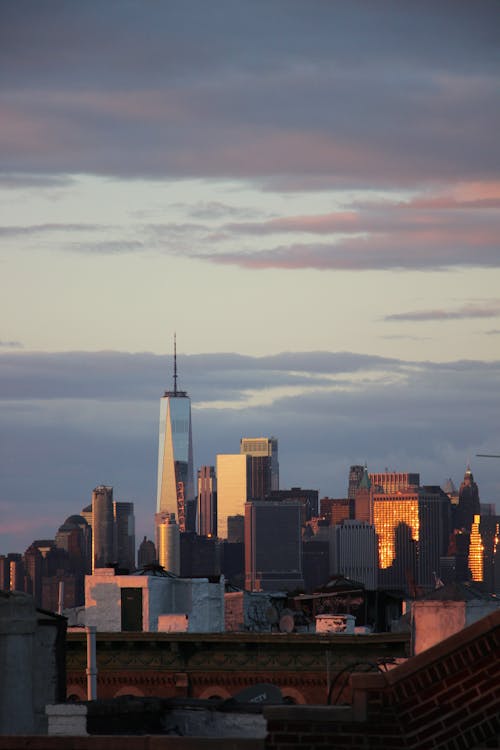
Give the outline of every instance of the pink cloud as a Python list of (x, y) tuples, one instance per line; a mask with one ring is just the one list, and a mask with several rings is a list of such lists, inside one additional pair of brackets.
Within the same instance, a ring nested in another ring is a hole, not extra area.
[(411, 311), (389, 315), (384, 318), (385, 321), (418, 321), (449, 320), (500, 317), (500, 300), (493, 300), (482, 304), (469, 303), (454, 309), (432, 309)]

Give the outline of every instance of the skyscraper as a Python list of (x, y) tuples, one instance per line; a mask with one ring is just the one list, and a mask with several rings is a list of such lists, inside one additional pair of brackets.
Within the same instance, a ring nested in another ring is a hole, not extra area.
[(217, 537), (217, 484), (214, 466), (203, 465), (198, 471), (198, 502), (197, 525), (197, 533), (202, 536)]
[(299, 501), (291, 500), (250, 501), (245, 504), (245, 589), (252, 591), (272, 591), (280, 590), (291, 591), (303, 587), (301, 530), (302, 524), (302, 506)]
[(348, 499), (353, 501), (362, 478), (366, 467), (359, 465), (351, 465), (349, 470), (348, 487)]
[(467, 466), (463, 481), (460, 485), (458, 503), (455, 510), (455, 527), (470, 532), (473, 524), (475, 516), (480, 514), (480, 504), (478, 488), (473, 476), (471, 469)]
[[(157, 510), (155, 520), (156, 529), (166, 519), (170, 520), (173, 513), (181, 532), (186, 530), (186, 502), (194, 500), (193, 459), (191, 417), (191, 403), (187, 393), (177, 389), (177, 374), (176, 341), (174, 335), (174, 387), (172, 391), (165, 391), (160, 403), (157, 502)], [(160, 558), (162, 554), (159, 544), (160, 539), (156, 536), (157, 551)]]
[(135, 527), (134, 504), (130, 502), (113, 501), (114, 528), (115, 540), (115, 558), (119, 567), (127, 569), (131, 571), (135, 570)]
[(248, 438), (244, 437), (240, 441), (240, 453), (249, 455), (252, 459), (251, 464), (251, 476), (249, 492), (249, 497), (253, 499), (263, 499), (273, 491), (278, 491), (279, 485), (278, 438), (270, 437)]
[(218, 524), (217, 536), (221, 539), (228, 539), (228, 516), (243, 515), (246, 501), (249, 497), (250, 477), (250, 457), (245, 454), (218, 454), (216, 458), (217, 490), (217, 508)]
[(92, 493), (92, 572), (96, 568), (102, 568), (109, 564), (114, 562), (114, 528), (113, 505), (113, 488), (108, 486), (100, 485), (95, 488)]
[(166, 570), (176, 575), (180, 575), (180, 536), (179, 527), (174, 516), (173, 512), (169, 517), (165, 516), (161, 522), (156, 527), (158, 542), (158, 562)]

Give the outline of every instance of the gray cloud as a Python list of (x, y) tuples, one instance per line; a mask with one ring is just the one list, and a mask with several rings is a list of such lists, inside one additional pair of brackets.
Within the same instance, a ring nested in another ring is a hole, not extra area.
[(246, 0), (218, 0), (209, 7), (199, 0), (173, 8), (171, 4), (143, 6), (140, 2), (100, 4), (92, 0), (76, 7), (65, 0), (42, 10), (36, 2), (11, 3), (3, 9), (0, 36), (0, 64), (9, 85), (2, 93), (3, 125), (0, 141), (5, 171), (40, 173), (89, 172), (114, 175), (235, 177), (307, 187), (325, 180), (328, 185), (403, 186), (434, 180), (487, 179), (497, 175), (496, 124), (499, 106), (496, 91), (499, 57), (495, 33), (500, 15), (499, 6), (489, 0), (442, 6), (415, 4), (400, 14), (391, 3), (375, 8), (368, 1), (342, 5), (311, 1), (257, 3)]
[[(497, 467), (474, 457), (476, 453), (495, 452), (500, 443), (498, 389), (500, 362), (467, 361), (414, 363), (347, 353), (319, 352), (292, 352), (271, 357), (249, 357), (235, 354), (179, 356), (180, 383), (192, 397), (195, 464), (214, 463), (217, 452), (239, 452), (239, 437), (267, 434), (279, 437), (281, 484), (318, 488), (321, 494), (345, 495), (349, 464), (367, 461), (371, 470), (395, 469), (421, 472), (422, 482), (438, 485), (451, 475), (458, 482), (470, 458), (483, 502), (497, 500), (500, 490)], [(86, 504), (94, 485), (104, 482), (114, 485), (117, 498), (135, 501), (138, 534), (152, 534), (154, 506), (159, 398), (171, 377), (171, 360), (146, 353), (130, 354), (108, 352), (56, 354), (2, 353), (0, 391), (5, 397), (0, 403), (0, 507), (2, 511), (0, 553), (25, 549), (34, 537), (52, 537), (61, 522)], [(234, 399), (245, 389), (267, 390), (270, 386), (292, 386), (301, 385), (301, 395), (283, 395), (269, 405), (248, 405), (238, 410), (220, 408), (219, 402)], [(343, 390), (318, 389), (329, 381), (320, 375), (340, 374)], [(198, 409), (200, 402), (213, 401), (210, 408)], [(379, 368), (380, 378), (363, 377)], [(23, 519), (30, 517), (31, 525), (23, 530)]]
[(98, 231), (108, 228), (103, 225), (93, 224), (79, 224), (49, 223), (45, 224), (20, 226), (0, 226), (0, 236), (12, 237), (54, 233)]
[(12, 340), (0, 340), (0, 348), (19, 349), (24, 347), (24, 346), (20, 341)]
[(44, 189), (65, 188), (69, 187), (75, 184), (75, 178), (65, 174), (49, 174), (45, 173), (35, 174), (30, 174), (29, 172), (19, 173), (12, 172), (12, 173), (0, 171), (0, 187), (17, 189), (28, 188)]
[(193, 256), (216, 264), (231, 265), (257, 270), (276, 268), (284, 269), (353, 270), (440, 270), (458, 266), (482, 266), (494, 268), (500, 267), (500, 255), (496, 241), (487, 242), (484, 246), (473, 247), (466, 244), (449, 244), (449, 238), (441, 245), (439, 237), (426, 243), (422, 239), (409, 233), (405, 242), (401, 233), (394, 236), (350, 238), (333, 243), (298, 243), (277, 246), (268, 250), (193, 253)]
[(384, 321), (417, 321), (452, 320), (500, 317), (500, 300), (494, 300), (479, 304), (469, 303), (455, 309), (445, 309), (419, 310), (392, 314), (385, 317)]
[[(127, 401), (154, 399), (160, 396), (162, 390), (171, 386), (172, 358), (148, 353), (96, 352), (36, 353), (26, 352), (2, 352), (0, 374), (0, 398), (5, 400), (44, 399), (105, 399)], [(357, 375), (363, 371), (392, 369), (396, 371), (407, 365), (399, 360), (375, 356), (343, 352), (316, 352), (294, 353), (289, 352), (262, 357), (224, 353), (218, 354), (178, 355), (178, 365), (182, 386), (195, 393), (197, 401), (214, 400), (237, 398), (245, 389), (310, 384), (309, 373), (313, 372), (318, 377), (317, 384), (329, 383), (328, 376)]]

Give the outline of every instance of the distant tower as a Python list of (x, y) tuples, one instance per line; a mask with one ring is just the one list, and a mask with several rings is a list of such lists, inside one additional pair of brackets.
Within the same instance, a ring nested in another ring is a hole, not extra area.
[(158, 538), (159, 542), (159, 564), (168, 571), (176, 575), (180, 575), (180, 534), (179, 527), (175, 519), (175, 515), (171, 514), (170, 518), (165, 518), (157, 527)]
[(368, 524), (373, 524), (373, 492), (371, 482), (366, 467), (365, 468), (354, 497), (354, 517), (356, 520), (364, 522)]
[(155, 546), (152, 540), (148, 540), (145, 535), (140, 545), (138, 551), (138, 568), (140, 569), (147, 565), (151, 565), (155, 563), (156, 559), (156, 551)]
[(374, 591), (377, 587), (378, 561), (378, 542), (374, 526), (364, 521), (348, 519), (333, 527), (332, 532), (334, 544), (330, 562), (332, 574), (341, 574), (352, 580), (362, 582), (367, 589)]
[(364, 473), (366, 467), (359, 465), (351, 465), (349, 470), (348, 487), (348, 499), (354, 502), (354, 499)]
[(114, 561), (114, 528), (113, 505), (113, 488), (108, 486), (100, 485), (93, 490), (92, 497), (92, 570), (104, 567)]
[(198, 498), (197, 531), (200, 536), (217, 537), (217, 484), (214, 466), (208, 466), (204, 465), (198, 471)]
[(455, 510), (455, 527), (470, 532), (474, 521), (474, 516), (480, 515), (480, 504), (478, 487), (474, 480), (472, 472), (468, 465), (463, 480), (460, 486), (459, 491), (458, 504)]
[[(160, 403), (157, 502), (155, 522), (156, 529), (166, 518), (169, 522), (173, 513), (181, 532), (186, 531), (186, 504), (194, 499), (193, 460), (191, 414), (191, 403), (186, 391), (177, 390), (177, 373), (176, 340), (174, 335), (174, 387), (172, 391), (165, 391)], [(156, 545), (159, 557), (163, 557), (157, 532), (156, 537)]]
[(263, 499), (273, 491), (279, 490), (278, 439), (273, 437), (247, 438), (243, 437), (240, 441), (240, 453), (251, 456), (251, 475), (249, 493), (250, 499)]
[(217, 536), (221, 539), (228, 539), (228, 516), (243, 515), (245, 511), (245, 504), (249, 497), (251, 457), (245, 454), (217, 454), (216, 459), (217, 489)]
[(291, 591), (303, 588), (301, 529), (302, 525), (302, 504), (295, 500), (267, 500), (265, 501), (250, 501), (245, 504), (245, 589), (252, 591)]
[(113, 501), (113, 505), (116, 560), (120, 568), (124, 568), (130, 571), (135, 570), (135, 527), (134, 504), (131, 502)]
[(484, 560), (483, 558), (484, 548), (480, 531), (480, 515), (475, 515), (473, 520), (470, 537), (468, 562), (472, 580), (480, 582), (484, 580)]

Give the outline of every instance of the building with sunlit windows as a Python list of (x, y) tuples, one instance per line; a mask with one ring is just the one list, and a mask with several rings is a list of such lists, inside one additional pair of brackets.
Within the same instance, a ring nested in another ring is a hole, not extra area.
[(245, 509), (245, 504), (249, 498), (250, 478), (250, 466), (251, 458), (246, 454), (217, 454), (216, 459), (217, 491), (217, 536), (221, 539), (228, 539), (228, 516), (244, 515)]
[[(155, 520), (156, 530), (166, 519), (169, 523), (173, 514), (181, 532), (186, 530), (187, 503), (194, 500), (193, 457), (191, 415), (191, 403), (187, 393), (177, 389), (177, 370), (175, 340), (174, 338), (174, 387), (172, 391), (165, 391), (160, 403), (157, 496), (157, 506)], [(157, 530), (156, 537), (156, 547), (159, 558), (163, 557)]]
[(474, 515), (469, 542), (469, 556), (468, 560), (472, 581), (483, 581), (484, 577), (484, 563), (483, 556), (484, 548), (480, 531), (480, 515)]

